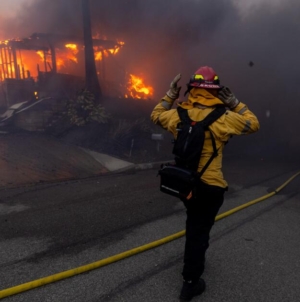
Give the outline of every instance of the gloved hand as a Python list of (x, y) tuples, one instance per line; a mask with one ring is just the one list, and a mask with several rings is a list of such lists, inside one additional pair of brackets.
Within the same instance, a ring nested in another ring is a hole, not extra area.
[(229, 88), (224, 86), (223, 88), (219, 90), (218, 94), (218, 98), (228, 107), (231, 109), (233, 109), (240, 103), (233, 93), (231, 91)]
[(172, 99), (173, 100), (179, 99), (178, 98), (180, 93), (181, 87), (177, 87), (177, 84), (181, 78), (181, 74), (178, 74), (173, 80), (170, 85), (170, 89), (167, 91), (166, 95)]

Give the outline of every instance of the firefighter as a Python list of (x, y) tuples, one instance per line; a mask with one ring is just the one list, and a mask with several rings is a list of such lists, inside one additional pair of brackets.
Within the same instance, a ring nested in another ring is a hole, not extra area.
[[(227, 108), (226, 112), (217, 120), (209, 126), (209, 128), (215, 139), (218, 154), (212, 161), (202, 176), (196, 188), (196, 192), (190, 200), (184, 202), (187, 214), (186, 225), (186, 237), (184, 257), (184, 262), (182, 274), (183, 278), (183, 285), (180, 294), (180, 301), (190, 301), (194, 296), (202, 294), (205, 289), (205, 281), (200, 277), (203, 273), (205, 264), (205, 255), (206, 251), (209, 246), (209, 235), (217, 214), (223, 203), (225, 190), (227, 192), (228, 185), (223, 176), (222, 169), (222, 153), (225, 145), (231, 136), (236, 135), (245, 135), (253, 133), (259, 130), (259, 123), (257, 118), (248, 108), (245, 104), (239, 101), (228, 87), (221, 86), (218, 76), (211, 67), (205, 66), (199, 68), (193, 75), (187, 85), (187, 89), (188, 97), (186, 102), (178, 103), (178, 106), (188, 110), (189, 117), (194, 121), (201, 121), (217, 106), (223, 105)], [(180, 119), (176, 109), (171, 109), (173, 104), (179, 97), (181, 87), (176, 86), (181, 78), (181, 74), (178, 74), (170, 84), (170, 88), (160, 102), (156, 105), (151, 114), (151, 120), (173, 134), (176, 139), (177, 133), (176, 129)], [(211, 156), (213, 152), (209, 131), (207, 131), (201, 156), (198, 167), (199, 172)]]

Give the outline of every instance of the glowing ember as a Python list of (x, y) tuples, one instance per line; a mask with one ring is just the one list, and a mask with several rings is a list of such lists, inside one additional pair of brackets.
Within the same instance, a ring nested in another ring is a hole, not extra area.
[(153, 89), (151, 86), (147, 86), (143, 83), (143, 79), (132, 74), (129, 74), (130, 77), (127, 89), (128, 90), (128, 94), (125, 94), (125, 98), (132, 97), (132, 98), (143, 99), (147, 99), (153, 96)]

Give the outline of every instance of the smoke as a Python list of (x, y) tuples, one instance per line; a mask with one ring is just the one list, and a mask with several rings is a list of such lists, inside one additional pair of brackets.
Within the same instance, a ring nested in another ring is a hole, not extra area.
[(80, 30), (81, 28), (78, 16), (75, 18), (75, 14), (79, 9), (79, 7), (75, 5), (77, 1), (64, 0), (60, 1), (55, 0), (55, 1), (24, 0), (16, 7), (15, 16), (16, 17), (0, 19), (2, 39), (19, 38), (27, 37), (35, 32), (69, 33)]
[[(198, 63), (204, 48), (203, 44), (208, 44), (212, 37), (230, 15), (232, 20), (237, 18), (234, 7), (225, 0), (215, 1), (207, 6), (206, 1), (189, 0), (161, 1), (155, 0), (149, 1), (133, 0), (125, 1), (121, 0), (111, 1), (104, 1), (90, 0), (94, 34), (104, 35), (110, 39), (118, 38), (126, 43), (119, 60), (120, 67), (127, 71), (147, 76), (149, 82), (155, 86), (157, 93), (157, 97), (162, 93), (173, 74), (179, 72), (191, 74), (193, 70)], [(24, 3), (16, 18), (2, 22), (2, 28), (6, 38), (17, 37), (26, 37), (37, 31), (64, 34), (82, 34), (81, 0), (32, 0)], [(202, 45), (199, 53), (194, 45)], [(196, 50), (190, 56), (191, 48)]]
[[(126, 0), (104, 1), (90, 0), (94, 34), (104, 35), (108, 38), (124, 40), (126, 44), (116, 59), (114, 73), (129, 72), (142, 75), (147, 79), (147, 83), (154, 86), (156, 100), (163, 96), (176, 73), (182, 72), (182, 85), (184, 86), (193, 72), (201, 65), (208, 65), (213, 67), (219, 75), (223, 84), (228, 85), (236, 94), (239, 99), (247, 104), (258, 116), (261, 122), (261, 140), (280, 141), (291, 145), (298, 144), (296, 125), (298, 120), (300, 89), (298, 81), (300, 34), (299, 36), (300, 22), (298, 15), (300, 4), (299, 0), (287, 0), (272, 7), (267, 2), (257, 3), (242, 14), (233, 0), (206, 1), (202, 0), (154, 0), (150, 1), (138, 0)], [(24, 5), (15, 19), (1, 21), (2, 33), (7, 38), (19, 36), (26, 37), (36, 31), (82, 35), (80, 5), (80, 0), (36, 0)], [(255, 65), (248, 65), (251, 60)]]

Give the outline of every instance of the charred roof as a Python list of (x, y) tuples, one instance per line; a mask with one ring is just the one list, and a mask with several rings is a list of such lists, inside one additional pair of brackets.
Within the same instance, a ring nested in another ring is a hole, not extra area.
[[(58, 48), (63, 47), (67, 44), (73, 44), (84, 45), (83, 37), (74, 36), (66, 35), (60, 35), (48, 33), (33, 33), (30, 37), (22, 39), (13, 39), (2, 41), (0, 41), (0, 48), (6, 47), (10, 47), (21, 50), (48, 51), (52, 47)], [(93, 45), (100, 48), (105, 49), (110, 49), (121, 46), (117, 41), (100, 39), (93, 39)]]

